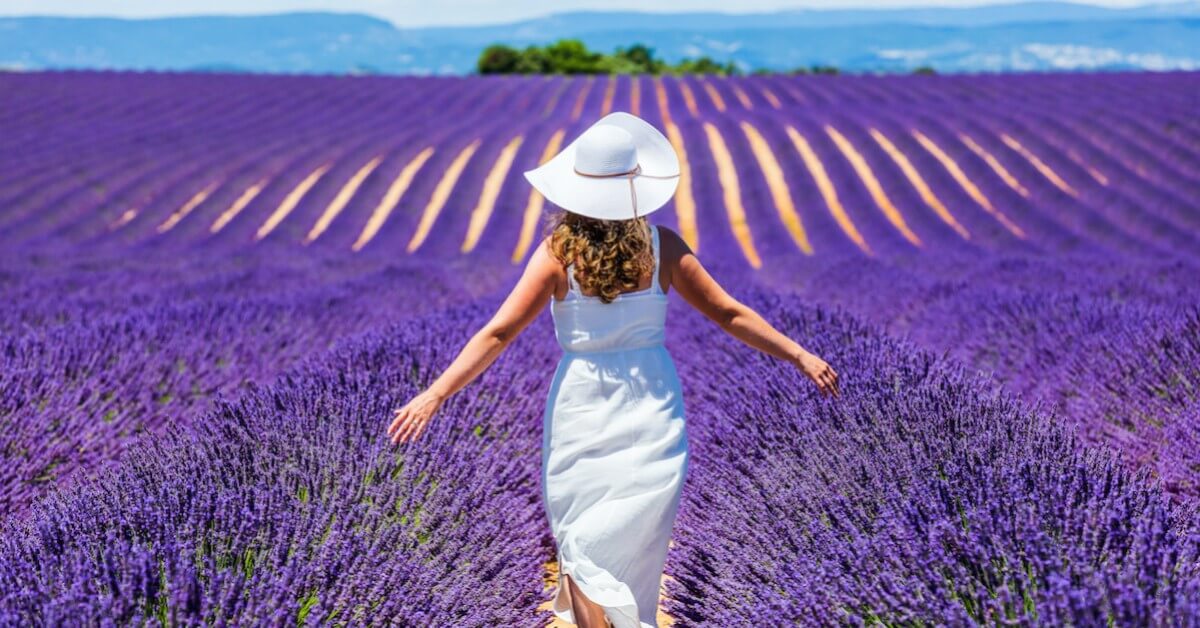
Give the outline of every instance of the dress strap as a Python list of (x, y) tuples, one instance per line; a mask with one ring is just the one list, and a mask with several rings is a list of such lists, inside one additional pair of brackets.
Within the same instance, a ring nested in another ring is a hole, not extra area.
[(573, 268), (574, 264), (573, 263), (566, 266), (566, 271), (568, 282), (568, 297), (572, 294), (579, 296), (583, 296), (575, 279)]
[(657, 293), (662, 293), (659, 276), (660, 260), (660, 245), (659, 230), (657, 225), (651, 225), (652, 237), (652, 249), (654, 262), (653, 266), (652, 281), (652, 292)]

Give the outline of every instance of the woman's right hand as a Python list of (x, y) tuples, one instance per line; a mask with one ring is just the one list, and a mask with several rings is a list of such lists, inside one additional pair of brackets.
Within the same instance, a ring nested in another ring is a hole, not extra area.
[(837, 372), (818, 356), (806, 351), (802, 351), (795, 361), (797, 367), (817, 385), (822, 394), (834, 397), (840, 397)]

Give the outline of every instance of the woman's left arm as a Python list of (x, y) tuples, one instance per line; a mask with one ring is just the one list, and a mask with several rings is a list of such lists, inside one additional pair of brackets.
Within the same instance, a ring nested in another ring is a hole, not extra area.
[(444, 401), (472, 381), (488, 368), (545, 306), (555, 290), (556, 282), (556, 262), (543, 242), (534, 251), (520, 279), (493, 317), (467, 342), (455, 359), (431, 385), (395, 412), (395, 417), (387, 430), (393, 444), (417, 438)]

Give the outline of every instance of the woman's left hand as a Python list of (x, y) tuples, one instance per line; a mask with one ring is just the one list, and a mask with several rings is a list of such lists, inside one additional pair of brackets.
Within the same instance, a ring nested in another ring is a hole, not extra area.
[(388, 428), (388, 433), (393, 444), (413, 440), (420, 436), (426, 426), (442, 404), (443, 399), (439, 396), (426, 390), (410, 400), (405, 406), (396, 410), (394, 419)]

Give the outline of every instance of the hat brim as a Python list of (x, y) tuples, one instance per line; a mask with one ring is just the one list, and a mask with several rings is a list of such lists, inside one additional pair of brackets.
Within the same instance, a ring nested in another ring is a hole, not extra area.
[(678, 157), (669, 140), (655, 127), (638, 117), (625, 112), (617, 111), (605, 116), (592, 125), (611, 124), (626, 130), (632, 136), (642, 174), (651, 176), (633, 175), (633, 192), (631, 193), (629, 177), (590, 177), (574, 172), (575, 149), (579, 141), (578, 137), (547, 162), (536, 168), (524, 172), (525, 178), (550, 202), (571, 212), (598, 219), (611, 220), (635, 218), (633, 197), (636, 193), (636, 217), (648, 215), (665, 205), (677, 190), (680, 171)]

